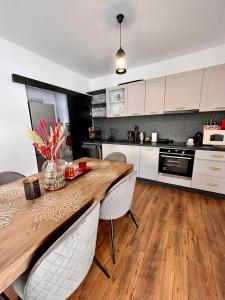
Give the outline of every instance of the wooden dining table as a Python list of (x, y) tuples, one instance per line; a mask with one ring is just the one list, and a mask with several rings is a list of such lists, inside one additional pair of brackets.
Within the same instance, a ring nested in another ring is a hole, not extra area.
[(117, 182), (133, 170), (133, 165), (124, 163), (107, 161), (84, 157), (74, 161), (75, 165), (84, 160), (92, 169), (87, 173), (73, 180), (67, 182), (67, 186), (60, 190), (52, 192), (45, 191), (43, 187), (43, 175), (41, 172), (33, 176), (38, 176), (41, 187), (41, 196), (34, 200), (26, 200), (24, 192), (23, 183), (24, 178), (5, 185), (0, 186), (0, 294), (9, 286), (25, 271), (33, 265), (36, 257), (38, 257), (51, 238), (55, 238), (62, 230), (64, 230), (81, 215), (83, 211), (95, 201), (99, 202), (103, 200), (108, 190)]

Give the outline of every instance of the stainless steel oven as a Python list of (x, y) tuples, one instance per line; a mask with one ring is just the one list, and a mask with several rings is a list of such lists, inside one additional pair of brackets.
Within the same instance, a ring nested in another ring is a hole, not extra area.
[(186, 177), (192, 177), (193, 168), (195, 152), (194, 150), (174, 148), (160, 148), (159, 159), (159, 165), (158, 169), (159, 173), (169, 174), (181, 176)]

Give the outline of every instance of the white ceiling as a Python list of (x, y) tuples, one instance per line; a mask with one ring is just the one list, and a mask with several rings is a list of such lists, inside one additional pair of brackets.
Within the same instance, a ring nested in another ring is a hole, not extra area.
[(0, 0), (0, 36), (9, 40), (86, 76), (92, 78), (108, 74), (114, 73), (115, 53), (119, 46), (119, 28), (115, 18), (118, 13), (124, 13), (125, 17), (122, 29), (122, 45), (127, 55), (128, 68), (134, 67), (193, 52), (218, 45), (225, 44), (225, 0), (99, 0)]

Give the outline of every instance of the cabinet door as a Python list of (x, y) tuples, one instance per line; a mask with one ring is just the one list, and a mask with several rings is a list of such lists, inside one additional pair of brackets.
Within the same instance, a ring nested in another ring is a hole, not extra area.
[(127, 163), (133, 164), (134, 166), (134, 170), (137, 171), (137, 175), (139, 178), (139, 169), (140, 151), (140, 146), (136, 146), (124, 145), (123, 152), (126, 156), (127, 160)]
[(158, 172), (159, 152), (159, 148), (157, 147), (147, 147), (143, 146), (141, 147), (140, 156), (140, 177), (143, 178), (153, 180), (157, 180), (158, 176)]
[(199, 109), (200, 102), (201, 86), (202, 86), (203, 70), (194, 70), (196, 71), (186, 72), (166, 77), (166, 82), (165, 105), (165, 111), (180, 111), (186, 110)]
[(145, 81), (138, 81), (140, 82), (136, 82), (128, 84), (128, 116), (144, 115), (144, 111), (145, 95)]
[(107, 113), (107, 117), (114, 117), (127, 116), (127, 85), (122, 85), (120, 86), (106, 89), (106, 101)]
[(114, 152), (120, 152), (124, 153), (124, 148), (123, 150), (124, 145), (112, 144), (102, 144), (102, 155), (103, 159), (108, 155)]
[(225, 194), (225, 178), (203, 175), (194, 174), (192, 178), (192, 188), (208, 191), (218, 193)]
[(218, 111), (225, 110), (225, 65), (219, 65), (221, 66), (216, 66), (204, 69), (204, 74), (202, 91), (200, 107), (200, 111)]
[(161, 78), (156, 78), (147, 80), (146, 83), (146, 88), (145, 107), (145, 115), (163, 114), (164, 110), (165, 90), (165, 77), (159, 77)]

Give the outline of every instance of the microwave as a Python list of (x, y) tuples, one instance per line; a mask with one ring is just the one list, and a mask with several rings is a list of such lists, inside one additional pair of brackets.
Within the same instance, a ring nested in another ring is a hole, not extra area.
[(225, 145), (225, 130), (204, 130), (203, 137), (203, 144), (206, 145)]

